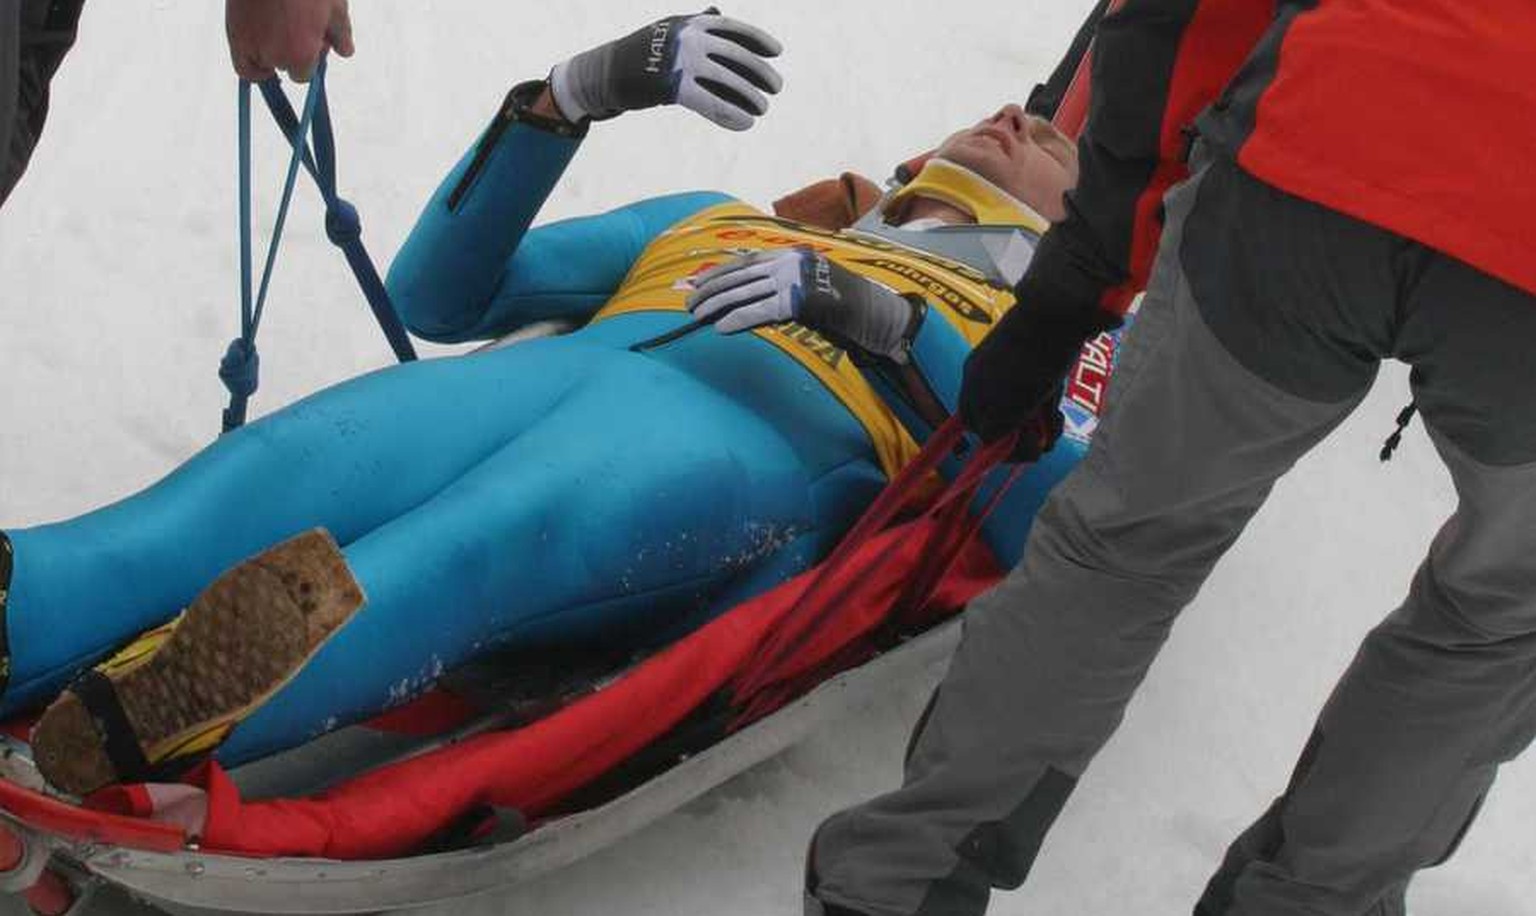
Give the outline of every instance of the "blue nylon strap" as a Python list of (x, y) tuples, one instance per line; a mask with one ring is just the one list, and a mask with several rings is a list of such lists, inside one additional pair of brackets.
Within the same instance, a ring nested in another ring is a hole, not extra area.
[(301, 115), (296, 113), (276, 77), (259, 84), (265, 102), (291, 146), (292, 152), (259, 286), (252, 294), (250, 83), (241, 81), (238, 97), (239, 143), (239, 228), (241, 288), (241, 335), (231, 342), (220, 364), (219, 375), (230, 395), (230, 403), (223, 413), (222, 431), (229, 432), (245, 423), (248, 403), (259, 385), (259, 356), (255, 342), (300, 165), (312, 175), (326, 204), (326, 235), (342, 251), (397, 358), (403, 362), (416, 359), (411, 340), (361, 239), (360, 221), (355, 207), (336, 193), (334, 136), (324, 86), (326, 63), (323, 57), (315, 69)]
[(241, 333), (228, 347), (219, 367), (219, 376), (229, 393), (231, 401), (222, 414), (222, 431), (227, 432), (244, 424), (248, 402), (258, 386), (259, 360), (254, 345), (251, 260), (252, 254), (250, 227), (251, 220), (250, 179), (250, 97), (248, 84), (242, 82), (238, 98), (238, 184)]
[[(334, 132), (324, 87), (324, 60), (312, 78), (312, 93), (316, 83), (320, 84), (312, 131), (313, 155), (307, 147), (301, 162), (313, 178), (326, 204), (326, 229), (328, 238), (342, 250), (378, 322), (398, 359), (403, 362), (415, 359), (416, 355), (408, 334), (371, 259), (362, 243), (360, 221), (355, 207), (337, 193)], [(271, 78), (260, 85), (263, 97), (280, 129), (292, 141), (306, 134), (278, 80)]]
[(239, 189), (241, 276), (241, 335), (231, 342), (221, 362), (219, 375), (230, 395), (230, 402), (222, 417), (222, 430), (227, 433), (245, 423), (249, 399), (257, 390), (259, 382), (259, 357), (256, 339), (300, 164), (306, 153), (303, 137), (313, 119), (314, 109), (323, 89), (323, 60), (306, 99), (303, 118), (299, 121), (293, 151), (291, 156), (258, 290), (253, 297), (251, 287), (251, 226), (250, 124), (249, 83), (242, 81), (238, 97), (239, 133)]

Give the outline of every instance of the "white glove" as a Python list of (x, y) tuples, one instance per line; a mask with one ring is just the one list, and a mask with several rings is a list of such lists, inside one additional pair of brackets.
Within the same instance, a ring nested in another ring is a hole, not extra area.
[(905, 297), (883, 285), (852, 272), (806, 246), (753, 253), (701, 274), (686, 305), (696, 320), (712, 322), (720, 333), (731, 334), (769, 324), (796, 321), (822, 334), (842, 349), (860, 351), (904, 363), (908, 360), (910, 345), (923, 320), (925, 308), (920, 299)]
[(783, 46), (769, 34), (753, 26), (720, 15), (712, 8), (704, 14), (669, 16), (620, 39), (579, 54), (552, 69), (550, 83), (556, 105), (570, 122), (607, 119), (622, 113), (676, 102), (731, 130), (747, 130), (768, 108), (767, 94), (777, 94), (784, 80), (766, 59), (780, 55)]

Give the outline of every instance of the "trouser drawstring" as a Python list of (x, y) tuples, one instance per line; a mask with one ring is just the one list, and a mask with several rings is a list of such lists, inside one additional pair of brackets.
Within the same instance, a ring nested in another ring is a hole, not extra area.
[(1415, 399), (1400, 411), (1396, 420), (1396, 429), (1385, 441), (1380, 453), (1380, 461), (1385, 462), (1390, 461), (1396, 449), (1400, 445), (1403, 433), (1411, 423), (1418, 409)]

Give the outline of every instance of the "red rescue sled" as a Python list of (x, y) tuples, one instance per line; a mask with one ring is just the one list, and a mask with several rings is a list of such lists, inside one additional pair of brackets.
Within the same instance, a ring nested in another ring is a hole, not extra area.
[[(29, 765), (22, 738), (8, 738), (0, 796), (0, 889), (24, 893), (36, 912), (69, 911), (83, 878), (90, 875), (170, 905), (279, 913), (362, 912), (418, 905), (505, 885), (559, 867), (620, 838), (807, 735), (816, 725), (876, 698), (893, 677), (919, 672), (948, 653), (957, 635), (947, 620), (1002, 574), (978, 533), (977, 494), (1008, 442), (977, 451), (954, 482), (935, 497), (934, 471), (963, 441), (955, 421), (941, 429), (824, 564), (726, 614), (657, 654), (635, 663), (599, 664), (562, 683), (540, 685), (542, 709), (529, 710), (520, 686), (459, 680), (405, 709), (232, 774), (208, 762), (180, 784), (117, 786), (75, 804), (46, 794)], [(488, 705), (475, 695), (489, 690), (500, 702)]]

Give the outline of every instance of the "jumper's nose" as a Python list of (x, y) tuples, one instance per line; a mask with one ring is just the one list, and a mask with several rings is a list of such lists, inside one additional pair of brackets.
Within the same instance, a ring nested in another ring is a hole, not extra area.
[(1013, 103), (1004, 106), (989, 119), (989, 123), (1007, 128), (1017, 135), (1024, 136), (1029, 117), (1022, 107)]

